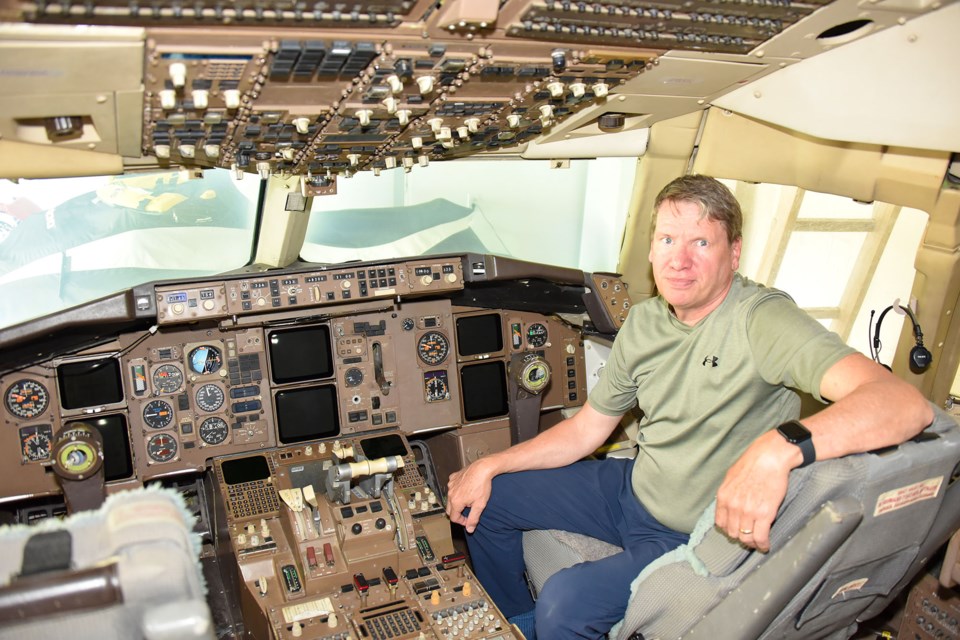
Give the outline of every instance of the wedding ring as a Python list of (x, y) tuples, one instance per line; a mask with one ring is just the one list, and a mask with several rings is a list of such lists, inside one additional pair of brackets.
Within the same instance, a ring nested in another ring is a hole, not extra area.
[(750, 529), (740, 529), (740, 533), (744, 535), (748, 535), (752, 534), (752, 530)]

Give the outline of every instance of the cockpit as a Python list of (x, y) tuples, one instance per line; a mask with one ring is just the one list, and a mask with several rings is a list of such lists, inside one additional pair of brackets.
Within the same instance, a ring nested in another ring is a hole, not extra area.
[[(633, 305), (656, 294), (647, 254), (653, 196), (671, 178), (690, 171), (715, 175), (734, 191), (748, 215), (742, 271), (790, 291), (808, 313), (859, 350), (887, 363), (940, 407), (960, 398), (957, 231), (960, 227), (960, 90), (949, 81), (960, 3), (773, 2), (363, 1), (357, 3), (1, 0), (0, 10), (0, 323), (0, 523), (43, 528), (73, 515), (122, 504), (121, 494), (160, 489), (179, 495), (195, 537), (214, 637), (259, 639), (520, 638), (474, 576), (461, 535), (445, 515), (446, 480), (469, 463), (535, 436), (582, 408)], [(934, 366), (911, 372), (906, 355), (922, 322)], [(638, 416), (631, 417), (597, 455), (630, 455)], [(41, 589), (38, 608), (66, 606)], [(881, 333), (878, 311), (908, 307), (915, 315), (890, 312)], [(0, 593), (0, 621), (4, 616), (16, 608)]]

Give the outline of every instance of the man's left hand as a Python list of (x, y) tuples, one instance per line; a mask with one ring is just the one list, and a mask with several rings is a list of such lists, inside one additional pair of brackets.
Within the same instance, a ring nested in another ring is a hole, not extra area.
[(716, 525), (731, 538), (764, 552), (769, 551), (769, 537), (771, 525), (786, 494), (789, 471), (800, 463), (796, 458), (800, 453), (797, 447), (788, 443), (774, 430), (763, 435), (754, 442), (728, 471), (717, 493)]

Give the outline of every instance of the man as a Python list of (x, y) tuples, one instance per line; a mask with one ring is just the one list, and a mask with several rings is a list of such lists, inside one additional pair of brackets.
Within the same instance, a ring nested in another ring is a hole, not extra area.
[[(786, 492), (789, 470), (811, 462), (899, 443), (915, 435), (933, 420), (932, 410), (919, 392), (851, 348), (804, 313), (784, 293), (758, 285), (737, 274), (742, 240), (742, 215), (736, 199), (722, 183), (705, 176), (684, 176), (668, 184), (656, 199), (650, 258), (659, 295), (634, 307), (615, 342), (603, 375), (580, 412), (531, 440), (477, 461), (449, 478), (448, 513), (453, 521), (465, 525), (476, 574), (501, 608), (531, 638), (535, 629), (541, 639), (600, 638), (624, 615), (631, 582), (651, 560), (687, 541), (689, 532), (706, 506), (717, 497), (716, 525), (730, 537), (765, 552), (769, 547), (769, 529)], [(522, 530), (554, 528), (586, 534), (622, 547), (623, 553), (560, 571), (546, 582), (535, 607), (523, 581)], [(636, 460), (580, 461), (606, 441), (626, 411), (637, 405), (642, 412)], [(799, 424), (799, 398), (793, 388), (834, 403)]]

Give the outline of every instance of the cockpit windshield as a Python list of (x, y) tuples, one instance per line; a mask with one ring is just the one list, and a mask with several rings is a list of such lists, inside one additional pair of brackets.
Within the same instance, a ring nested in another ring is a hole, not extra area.
[(206, 170), (202, 180), (190, 172), (170, 171), (128, 175), (0, 182), (0, 327), (9, 326), (153, 280), (202, 276), (233, 270), (249, 263), (252, 253), (259, 185), (257, 180), (235, 181), (227, 170)]
[[(214, 169), (197, 173), (176, 171), (64, 179), (0, 181), (0, 327), (10, 326), (151, 281), (204, 276), (228, 272), (249, 264), (255, 252), (260, 180), (235, 180), (228, 170)], [(300, 258), (309, 262), (329, 264), (457, 252), (487, 253), (590, 271), (615, 271), (636, 170), (636, 158), (612, 158), (558, 162), (498, 160), (434, 163), (425, 171), (390, 170), (377, 175), (367, 171), (339, 181), (336, 195), (315, 196)]]
[(636, 158), (609, 158), (555, 163), (547, 161), (461, 160), (455, 163), (432, 163), (427, 170), (407, 172), (397, 169), (380, 173), (362, 172), (337, 184), (337, 195), (315, 198), (300, 258), (311, 262), (332, 263), (456, 252), (491, 253), (529, 261), (593, 271), (615, 271), (636, 170)]

